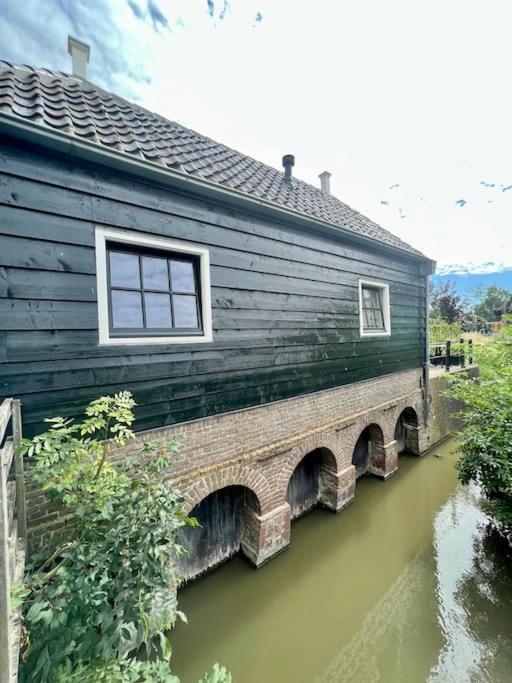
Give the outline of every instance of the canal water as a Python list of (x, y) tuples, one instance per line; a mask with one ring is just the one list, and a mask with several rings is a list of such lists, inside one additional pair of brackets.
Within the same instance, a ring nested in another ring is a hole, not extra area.
[(454, 442), (446, 442), (424, 458), (400, 457), (399, 470), (387, 483), (367, 476), (357, 481), (355, 501), (338, 516), (318, 508), (293, 524), (290, 548), (259, 570), (254, 570), (239, 556), (179, 592), (180, 608), (187, 614), (189, 624), (180, 624), (173, 633), (173, 669), (184, 683), (195, 683), (217, 660), (231, 670), (234, 683), (429, 683), (512, 682), (512, 555), (496, 538), (478, 504), (479, 490), (456, 485)]

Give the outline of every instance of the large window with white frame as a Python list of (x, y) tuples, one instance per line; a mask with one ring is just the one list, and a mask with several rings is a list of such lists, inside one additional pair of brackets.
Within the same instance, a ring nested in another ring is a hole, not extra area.
[(99, 344), (196, 343), (212, 340), (209, 254), (207, 249), (181, 242), (129, 231), (98, 228), (96, 230), (96, 254), (98, 297)]
[(389, 285), (375, 281), (359, 280), (359, 302), (360, 324), (360, 332), (361, 336), (387, 336), (391, 334), (390, 319), (390, 308)]

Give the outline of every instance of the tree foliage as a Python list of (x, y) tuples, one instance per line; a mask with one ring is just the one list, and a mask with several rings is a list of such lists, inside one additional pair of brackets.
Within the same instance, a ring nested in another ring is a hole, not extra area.
[[(198, 523), (184, 515), (182, 496), (174, 490), (164, 473), (178, 447), (176, 441), (159, 448), (155, 442), (145, 442), (141, 454), (116, 467), (107, 457), (111, 448), (133, 437), (132, 430), (134, 400), (128, 391), (94, 400), (86, 409), (84, 421), (76, 423), (59, 417), (48, 420), (51, 429), (22, 444), (22, 452), (35, 459), (29, 473), (33, 481), (66, 507), (75, 524), (75, 534), (49, 557), (40, 560), (27, 575), (24, 618), (29, 644), (22, 675), (26, 681), (153, 681), (165, 683), (180, 683), (171, 673), (167, 661), (171, 655), (167, 632), (178, 618), (184, 618), (177, 608), (175, 588), (179, 580), (175, 567), (175, 559), (183, 550), (176, 539), (182, 526)], [(139, 661), (132, 656), (142, 650), (150, 661)]]
[(512, 314), (512, 293), (504, 288), (494, 284), (486, 288), (482, 287), (474, 287), (472, 294), (478, 301), (473, 310), (475, 315), (487, 321), (500, 321), (504, 315)]
[(454, 376), (450, 389), (451, 395), (463, 401), (466, 406), (461, 414), (463, 426), (460, 432), (460, 440), (459, 451), (461, 455), (458, 465), (460, 480), (464, 483), (474, 480), (480, 484), (486, 497), (487, 507), (498, 523), (506, 527), (512, 527), (512, 317), (499, 334), (485, 345), (475, 349), (476, 359), (481, 369), (481, 378), (477, 380)]
[(467, 307), (467, 303), (457, 292), (455, 284), (452, 280), (448, 280), (439, 286), (432, 285), (430, 294), (431, 308), (430, 314), (434, 318), (439, 318), (451, 324), (463, 320)]

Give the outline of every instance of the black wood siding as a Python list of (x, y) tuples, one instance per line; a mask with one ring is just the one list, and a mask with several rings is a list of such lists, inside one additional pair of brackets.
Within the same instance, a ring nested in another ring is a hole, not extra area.
[[(27, 434), (39, 429), (43, 418), (54, 414), (76, 416), (88, 401), (102, 394), (130, 388), (138, 402), (136, 429), (147, 429), (272, 401), (420, 366), (424, 351), (424, 279), (413, 261), (299, 231), (293, 227), (229, 210), (98, 168), (5, 142), (0, 147), (0, 361), (1, 393), (22, 398)], [(193, 242), (210, 248), (214, 340), (213, 344), (98, 347), (94, 236), (95, 225), (124, 228)], [(358, 277), (378, 278), (390, 285), (392, 337), (359, 340)]]

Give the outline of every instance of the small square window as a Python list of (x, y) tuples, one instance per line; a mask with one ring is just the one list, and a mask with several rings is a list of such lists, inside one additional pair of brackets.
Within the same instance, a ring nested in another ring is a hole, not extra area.
[(359, 285), (360, 291), (359, 301), (360, 305), (360, 330), (361, 336), (369, 336), (390, 335), (389, 289), (388, 285), (377, 283), (364, 281), (360, 281)]
[(159, 238), (112, 230), (97, 228), (96, 235), (98, 294), (98, 307), (100, 343), (139, 343), (212, 341), (209, 281), (209, 263), (207, 250)]

